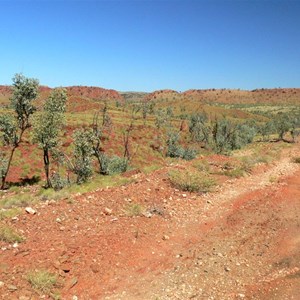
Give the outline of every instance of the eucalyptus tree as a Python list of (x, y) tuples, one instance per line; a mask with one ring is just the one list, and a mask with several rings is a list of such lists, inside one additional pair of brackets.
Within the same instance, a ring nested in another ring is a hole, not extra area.
[(43, 158), (46, 180), (46, 188), (52, 187), (50, 176), (50, 158), (51, 152), (57, 148), (59, 144), (59, 136), (61, 131), (64, 124), (65, 118), (64, 114), (66, 109), (67, 94), (65, 89), (54, 89), (46, 101), (42, 112), (38, 114), (34, 121), (33, 132), (33, 141), (38, 144), (39, 148), (43, 150)]
[(0, 117), (0, 128), (2, 135), (3, 144), (7, 147), (9, 153), (7, 158), (5, 158), (4, 163), (1, 168), (1, 189), (5, 188), (7, 176), (8, 175), (15, 151), (19, 146), (22, 141), (22, 138), (26, 130), (31, 127), (31, 117), (36, 110), (35, 106), (33, 104), (34, 100), (36, 100), (38, 96), (39, 81), (36, 79), (28, 78), (21, 74), (16, 74), (13, 79), (12, 91), (13, 93), (11, 99), (11, 107), (13, 110), (13, 114), (5, 114)]

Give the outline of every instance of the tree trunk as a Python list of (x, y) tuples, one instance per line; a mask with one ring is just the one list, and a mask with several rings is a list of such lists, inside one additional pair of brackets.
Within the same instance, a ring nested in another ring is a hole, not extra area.
[(48, 149), (45, 149), (43, 150), (44, 154), (43, 152), (44, 162), (44, 166), (46, 178), (46, 188), (51, 188), (52, 186), (51, 181), (49, 175), (50, 163), (49, 158), (49, 154)]
[(0, 189), (3, 190), (5, 187), (6, 180), (10, 167), (13, 157), (14, 153), (16, 149), (19, 145), (21, 141), (23, 134), (25, 130), (26, 129), (22, 129), (20, 133), (19, 139), (15, 142), (14, 147), (12, 149), (7, 166), (5, 173), (2, 176), (2, 181)]
[(14, 149), (13, 147), (8, 161), (7, 167), (5, 172), (2, 176), (1, 190), (3, 190), (5, 187), (6, 180), (10, 167), (12, 160), (15, 150), (17, 147), (18, 146), (14, 146)]

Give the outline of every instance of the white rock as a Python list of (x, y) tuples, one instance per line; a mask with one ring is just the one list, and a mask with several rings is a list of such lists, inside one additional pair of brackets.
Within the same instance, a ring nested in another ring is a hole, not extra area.
[(112, 213), (112, 209), (110, 209), (106, 207), (104, 210), (104, 214), (109, 215), (113, 214)]
[(34, 210), (34, 209), (30, 207), (26, 207), (25, 210), (26, 212), (32, 215), (36, 214), (36, 210)]

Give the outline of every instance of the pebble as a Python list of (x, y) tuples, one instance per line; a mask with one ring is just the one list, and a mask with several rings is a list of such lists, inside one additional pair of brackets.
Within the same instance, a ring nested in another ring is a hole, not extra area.
[(8, 290), (13, 291), (15, 291), (19, 289), (14, 285), (9, 285), (7, 286)]
[(30, 297), (26, 296), (21, 296), (17, 299), (20, 300), (30, 300)]
[(4, 286), (4, 282), (0, 281), (0, 288)]
[(34, 209), (30, 207), (26, 207), (25, 210), (26, 212), (32, 215), (36, 214), (36, 210), (34, 210)]
[(110, 209), (106, 207), (104, 210), (104, 214), (107, 215), (111, 215), (112, 213), (112, 209)]

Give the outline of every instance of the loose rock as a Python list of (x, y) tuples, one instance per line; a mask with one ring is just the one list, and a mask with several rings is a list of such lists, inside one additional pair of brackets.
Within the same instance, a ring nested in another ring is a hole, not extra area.
[(36, 210), (34, 210), (34, 209), (30, 207), (26, 207), (25, 210), (26, 212), (32, 215), (36, 214)]

